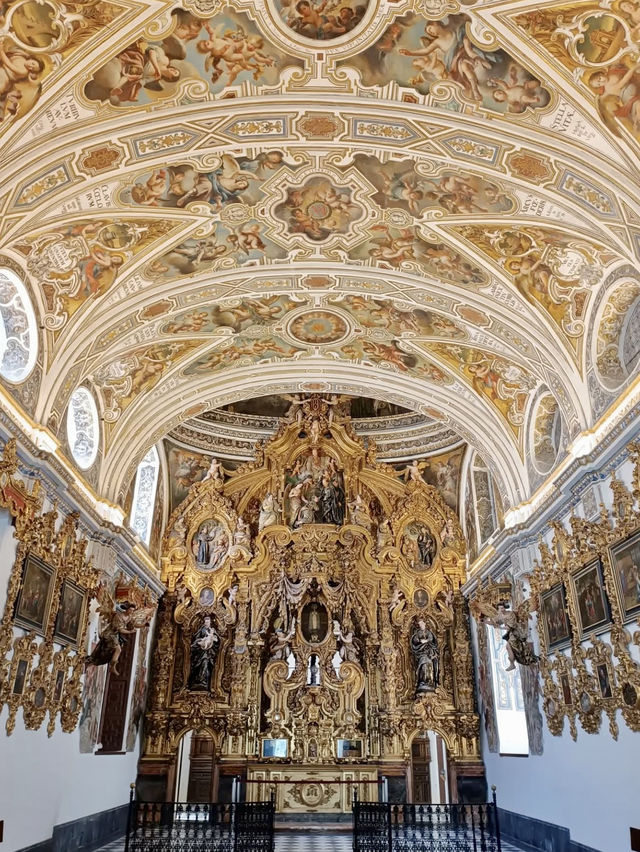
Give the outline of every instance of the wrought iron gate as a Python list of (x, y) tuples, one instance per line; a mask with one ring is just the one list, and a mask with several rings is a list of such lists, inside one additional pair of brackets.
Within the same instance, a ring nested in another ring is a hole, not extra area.
[(353, 810), (354, 852), (501, 852), (501, 848), (497, 809), (495, 802), (483, 804), (453, 804), (447, 805), (425, 804), (421, 805), (360, 802), (354, 799)]
[(250, 852), (274, 852), (274, 827), (275, 805), (271, 802), (222, 804), (216, 803), (191, 804), (175, 803), (150, 803), (131, 800), (125, 845), (125, 852)]

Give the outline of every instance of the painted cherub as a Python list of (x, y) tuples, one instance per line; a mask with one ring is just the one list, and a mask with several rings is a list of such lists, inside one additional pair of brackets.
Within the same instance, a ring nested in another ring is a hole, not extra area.
[(383, 238), (376, 238), (372, 240), (375, 245), (369, 249), (369, 256), (384, 261), (393, 266), (398, 266), (405, 261), (415, 259), (414, 247), (416, 240), (413, 230), (409, 228), (401, 229), (399, 236), (393, 237), (386, 225), (380, 226), (374, 225), (371, 230), (382, 231), (386, 234)]
[(523, 113), (528, 106), (542, 105), (543, 101), (540, 91), (540, 80), (533, 78), (527, 79), (521, 83), (518, 67), (512, 62), (508, 69), (508, 81), (495, 77), (490, 78), (487, 84), (493, 88), (493, 99), (498, 103), (506, 103), (508, 113)]
[(267, 248), (261, 237), (261, 226), (259, 222), (254, 224), (246, 225), (235, 228), (231, 234), (226, 238), (228, 243), (235, 249), (248, 256), (251, 251), (263, 251)]
[(614, 120), (628, 120), (635, 132), (640, 132), (640, 62), (628, 68), (622, 64), (611, 66), (605, 70), (599, 70), (593, 73), (589, 79), (588, 84), (598, 95), (597, 104), (604, 121), (612, 132), (619, 133)]
[(22, 94), (18, 87), (19, 83), (29, 82), (35, 84), (44, 69), (43, 61), (39, 58), (10, 43), (0, 40), (0, 103), (3, 109), (2, 118), (16, 114)]
[(409, 82), (413, 85), (419, 85), (425, 82), (429, 76), (442, 80), (446, 79), (448, 75), (447, 69), (442, 58), (447, 54), (449, 49), (448, 45), (455, 42), (455, 36), (440, 23), (434, 21), (425, 26), (425, 35), (419, 38), (423, 46), (415, 50), (400, 48), (399, 53), (405, 56), (415, 57), (412, 64), (417, 73)]
[(167, 173), (163, 168), (152, 172), (149, 178), (143, 183), (137, 183), (132, 186), (131, 191), (131, 197), (134, 202), (145, 206), (159, 206), (157, 201), (161, 200), (165, 193)]

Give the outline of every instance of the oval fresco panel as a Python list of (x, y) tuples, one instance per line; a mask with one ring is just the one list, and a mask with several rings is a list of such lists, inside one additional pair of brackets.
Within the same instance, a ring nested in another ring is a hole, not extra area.
[(288, 0), (276, 0), (275, 4), (278, 12), (287, 27), (297, 34), (306, 38), (318, 41), (332, 40), (353, 31), (361, 22), (365, 15), (369, 4), (368, 0), (322, 0), (318, 2), (314, 0), (299, 0), (292, 2)]

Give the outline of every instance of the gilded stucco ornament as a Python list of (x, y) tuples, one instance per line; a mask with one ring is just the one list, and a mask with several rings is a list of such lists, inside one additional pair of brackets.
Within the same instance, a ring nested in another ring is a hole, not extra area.
[[(636, 657), (640, 636), (634, 616), (627, 613), (614, 551), (637, 531), (640, 499), (640, 445), (633, 441), (627, 448), (633, 463), (631, 490), (612, 471), (611, 477), (612, 508), (608, 511), (602, 503), (596, 520), (570, 516), (571, 536), (560, 522), (551, 522), (554, 533), (552, 549), (543, 540), (539, 542), (540, 559), (529, 577), (532, 609), (537, 609), (544, 713), (551, 733), (560, 736), (567, 718), (571, 737), (577, 738), (577, 721), (586, 733), (598, 733), (605, 715), (612, 738), (617, 739), (619, 731), (619, 717), (633, 731), (640, 731), (640, 667)], [(544, 600), (549, 591), (561, 587), (564, 591), (568, 624), (565, 643), (550, 649), (550, 631), (544, 628), (545, 611)], [(603, 608), (603, 616), (592, 631), (588, 626), (590, 617), (595, 618), (599, 605)], [(593, 585), (587, 589), (580, 577), (594, 578)], [(596, 591), (603, 597), (600, 605)]]
[[(100, 576), (86, 555), (87, 539), (78, 534), (79, 515), (72, 513), (61, 518), (56, 508), (42, 513), (44, 493), (37, 478), (29, 490), (18, 474), (17, 442), (12, 438), (5, 446), (0, 464), (0, 506), (9, 510), (14, 520), (14, 535), (18, 542), (14, 564), (10, 576), (4, 614), (0, 623), (0, 705), (8, 705), (7, 733), (11, 734), (15, 728), (17, 712), (22, 707), (25, 727), (32, 730), (40, 729), (48, 714), (47, 732), (50, 737), (54, 733), (57, 717), (63, 731), (70, 732), (77, 727), (82, 707), (84, 656), (89, 618), (88, 601), (98, 593)], [(46, 606), (43, 612), (43, 619), (35, 629), (29, 629), (22, 620), (17, 627), (15, 619), (25, 605), (20, 596), (24, 587), (25, 559), (40, 558), (50, 579)], [(65, 584), (72, 584), (84, 601), (78, 609), (73, 637), (61, 639), (59, 634)]]

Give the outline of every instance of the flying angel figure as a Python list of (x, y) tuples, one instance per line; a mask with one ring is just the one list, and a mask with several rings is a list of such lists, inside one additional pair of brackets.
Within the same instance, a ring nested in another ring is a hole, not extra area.
[(118, 675), (117, 663), (120, 657), (126, 634), (134, 634), (136, 630), (148, 625), (156, 609), (152, 606), (137, 607), (128, 600), (118, 605), (108, 591), (103, 590), (101, 603), (97, 611), (100, 616), (99, 641), (91, 654), (86, 657), (85, 664), (99, 666), (109, 664), (111, 670), (114, 674)]
[(509, 609), (507, 604), (499, 603), (497, 607), (485, 602), (474, 601), (471, 608), (474, 615), (479, 621), (495, 628), (504, 628), (506, 632), (503, 635), (510, 664), (505, 671), (514, 671), (516, 662), (528, 667), (539, 661), (528, 638), (528, 601), (524, 602), (513, 610)]
[(222, 166), (209, 176), (212, 183), (211, 200), (219, 206), (226, 202), (234, 202), (238, 200), (238, 194), (248, 189), (251, 180), (261, 182), (263, 179), (256, 176), (253, 172), (242, 169), (236, 159), (228, 154), (223, 154), (222, 159)]

